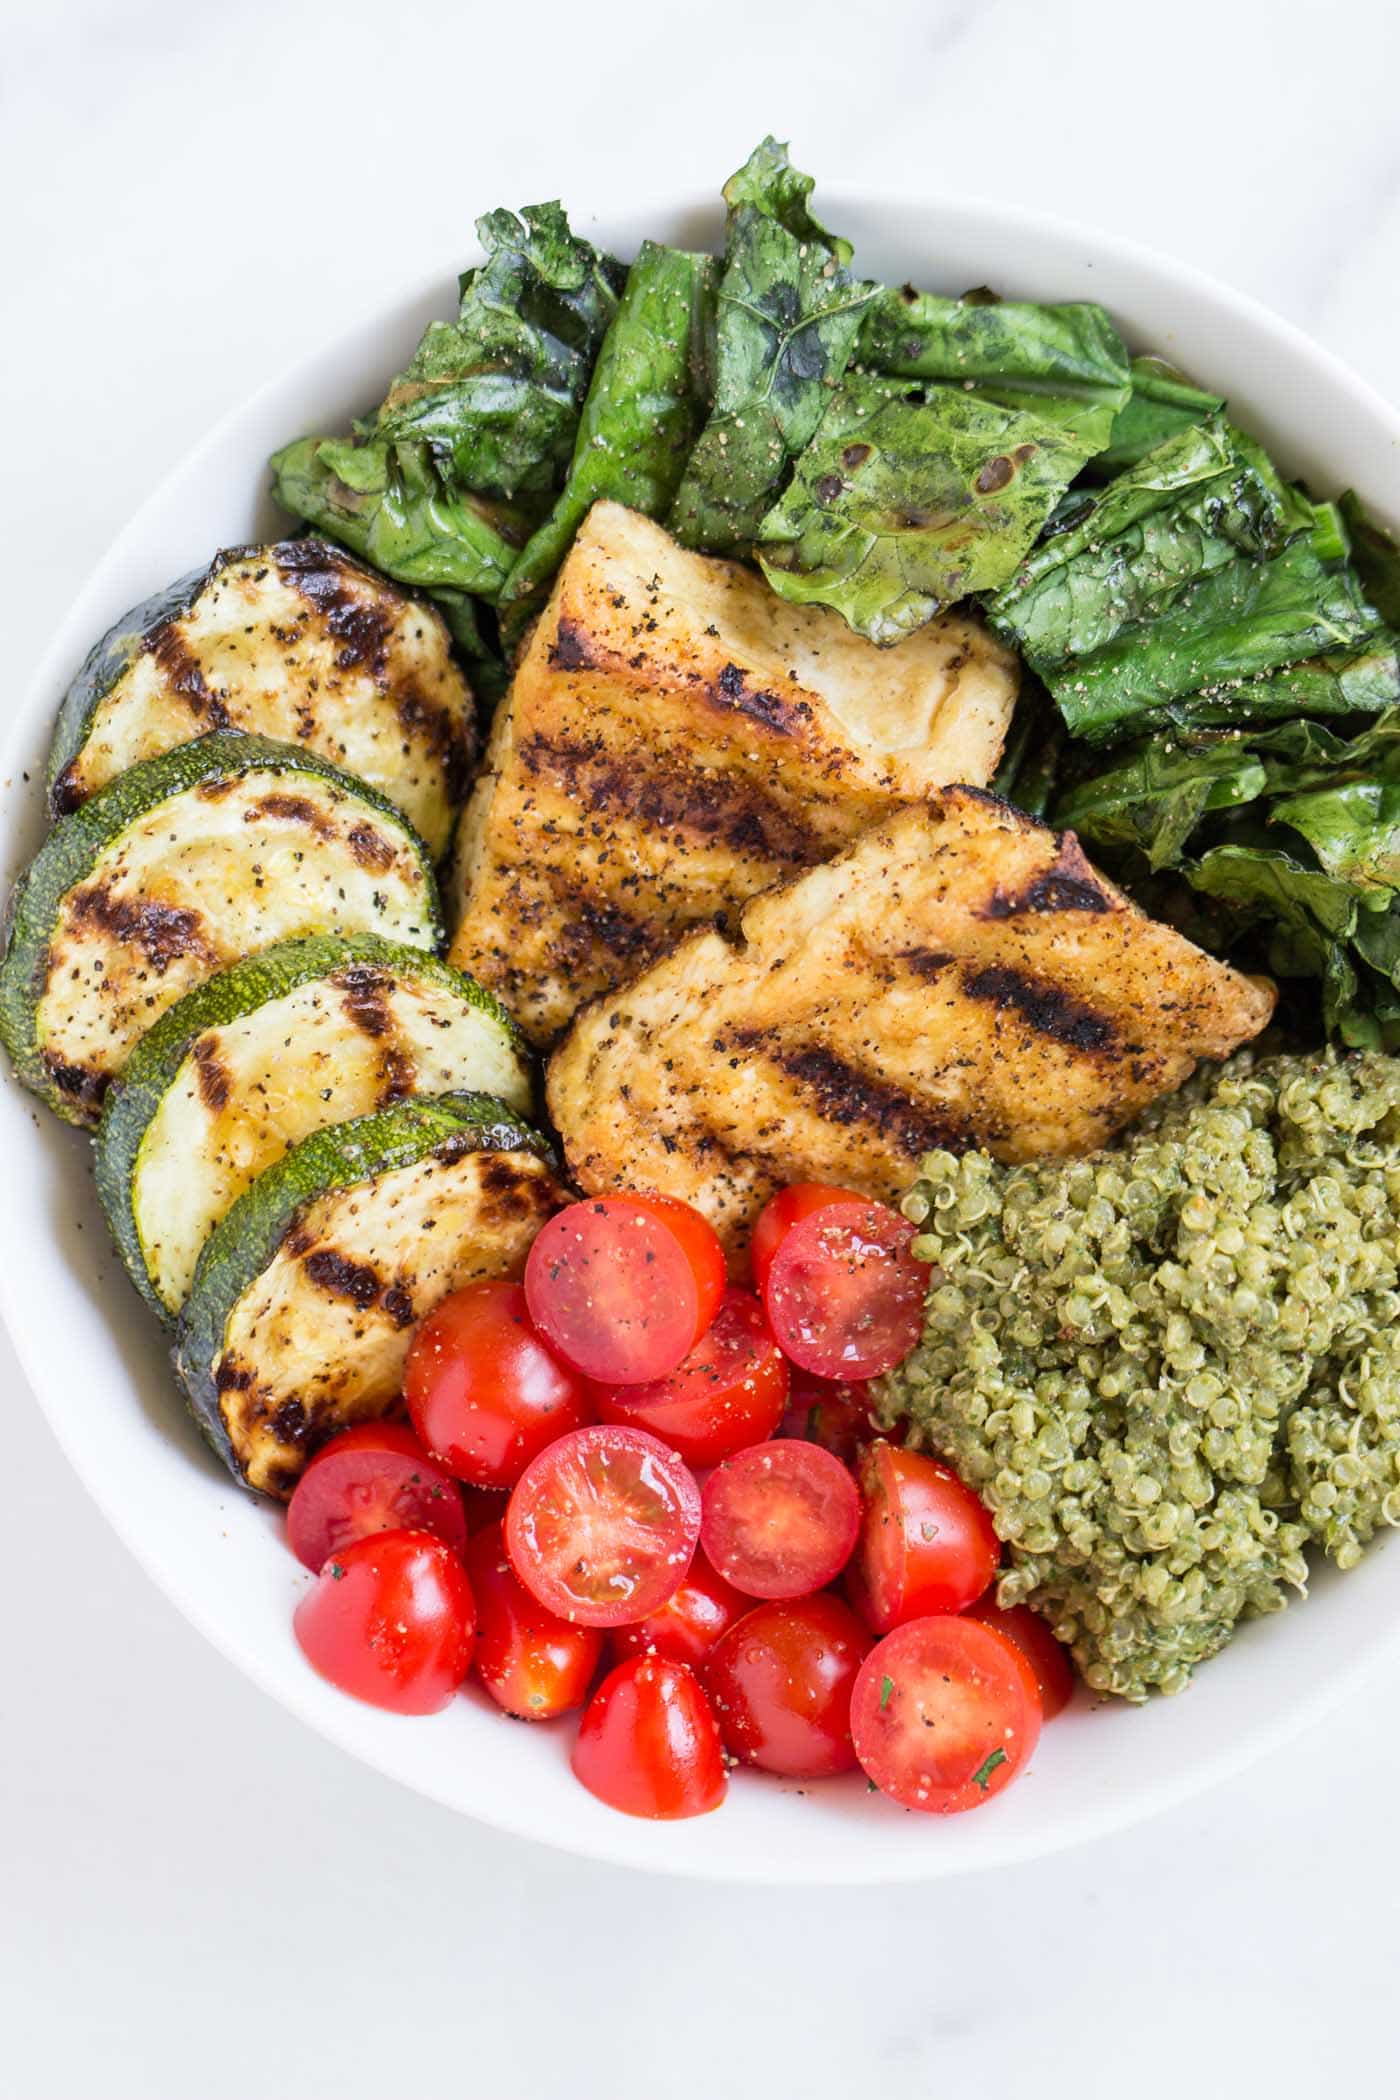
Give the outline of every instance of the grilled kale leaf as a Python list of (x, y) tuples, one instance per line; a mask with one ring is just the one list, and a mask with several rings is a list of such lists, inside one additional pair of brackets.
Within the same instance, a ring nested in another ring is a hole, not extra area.
[(614, 314), (625, 277), (624, 267), (572, 234), (562, 208), (555, 202), (487, 214), (476, 226), (487, 259), (461, 277), (458, 319), (430, 323), (408, 367), (394, 379), (376, 420), (376, 434), (394, 441), (425, 442), (444, 480), (455, 489), (512, 499), (555, 491), (571, 458), (578, 421), (597, 351)]
[(1035, 538), (1083, 459), (1073, 434), (1033, 413), (1000, 405), (981, 393), (851, 373), (837, 391), (785, 494), (763, 520), (757, 552), (766, 577), (784, 599), (831, 605), (859, 632), (884, 646), (898, 641), (954, 601), (995, 586), (1010, 573)]
[(1063, 426), (1087, 459), (1107, 445), (1116, 420), (1130, 398), (1132, 383), (1127, 351), (1104, 309), (1087, 303), (1044, 305), (1004, 301), (980, 295), (958, 300), (907, 288), (879, 292), (862, 323), (857, 359), (863, 368), (901, 378), (929, 380), (971, 389), (1006, 407), (1024, 409)]
[(581, 416), (565, 488), (516, 561), (501, 598), (500, 611), (507, 637), (516, 635), (542, 599), (581, 522), (595, 500), (612, 499), (654, 517), (664, 515), (680, 481), (689, 451), (706, 413), (710, 393), (708, 363), (717, 270), (713, 257), (672, 250), (646, 241), (631, 269), (624, 295), (601, 347)]
[(1131, 394), (1116, 415), (1106, 447), (1092, 462), (1090, 472), (1095, 480), (1111, 478), (1132, 466), (1168, 439), (1193, 426), (1208, 422), (1224, 410), (1224, 399), (1198, 388), (1166, 360), (1156, 356), (1139, 356), (1131, 361)]
[(789, 465), (813, 437), (833, 384), (846, 371), (873, 287), (852, 277), (849, 244), (829, 234), (808, 208), (812, 179), (791, 167), (785, 148), (769, 137), (725, 186), (728, 219), (724, 267), (718, 290), (714, 352), (714, 396), (711, 414), (691, 456), (666, 522), (684, 545), (713, 552), (728, 552), (753, 540), (767, 509), (786, 481)]

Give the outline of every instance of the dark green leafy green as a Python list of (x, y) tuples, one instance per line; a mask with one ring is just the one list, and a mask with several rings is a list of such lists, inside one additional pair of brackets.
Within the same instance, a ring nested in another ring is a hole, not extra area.
[(892, 376), (950, 383), (970, 388), (1007, 407), (1026, 410), (1060, 424), (1081, 447), (1085, 459), (1102, 449), (1131, 393), (1130, 365), (1122, 341), (1103, 308), (1090, 304), (1036, 305), (976, 296), (959, 300), (906, 288), (880, 290), (864, 316), (857, 355), (862, 367)]
[(1076, 507), (1063, 532), (1051, 532), (988, 609), (993, 628), (1020, 650), (1053, 692), (1072, 735), (1108, 743), (1183, 714), (1182, 701), (1316, 654), (1348, 651), (1375, 634), (1381, 624), (1345, 559), (1346, 540), (1333, 507), (1312, 505), (1284, 483), (1254, 443), (1219, 421), (1179, 433), (1109, 484), (1094, 502)]
[(1092, 461), (1090, 471), (1095, 479), (1109, 478), (1136, 464), (1148, 453), (1183, 430), (1208, 421), (1225, 409), (1224, 398), (1202, 391), (1164, 359), (1154, 356), (1139, 356), (1131, 361), (1131, 394), (1115, 417), (1106, 448)]
[(473, 599), (495, 600), (516, 560), (521, 527), (502, 506), (445, 491), (423, 446), (390, 446), (382, 441), (324, 440), (312, 437), (296, 441), (271, 458), (274, 493), (285, 509), (349, 548), (398, 581), (428, 590), (441, 607), (457, 642), (471, 656), (487, 653)]
[(761, 523), (758, 558), (773, 588), (791, 602), (829, 604), (872, 641), (888, 645), (924, 624), (944, 606), (977, 591), (992, 589), (1015, 568), (1082, 461), (1082, 451), (1063, 429), (1025, 411), (1007, 408), (979, 393), (850, 373), (832, 398), (816, 437), (803, 453), (787, 491)]
[(1268, 967), (1282, 977), (1319, 977), (1322, 981), (1323, 1020), (1329, 1030), (1345, 1033), (1360, 983), (1348, 946), (1359, 920), (1357, 892), (1284, 851), (1257, 846), (1226, 844), (1211, 849), (1186, 870), (1195, 889), (1236, 906), (1246, 922), (1262, 923)]
[(1323, 870), (1333, 877), (1361, 891), (1400, 891), (1400, 782), (1360, 778), (1286, 798), (1273, 805), (1272, 821), (1290, 826), (1307, 840)]
[(1063, 795), (1054, 806), (1054, 822), (1095, 843), (1137, 849), (1153, 871), (1178, 865), (1189, 840), (1206, 814), (1249, 804), (1265, 791), (1268, 777), (1264, 763), (1244, 745), (1228, 739), (1194, 749), (1161, 739), (1148, 739), (1114, 755), (1113, 762)]
[(501, 597), (500, 612), (508, 639), (515, 636), (540, 603), (580, 524), (595, 501), (609, 498), (654, 517), (665, 513), (678, 485), (709, 400), (708, 348), (712, 325), (716, 267), (712, 257), (675, 251), (646, 241), (632, 267), (622, 300), (600, 351), (581, 416), (567, 480), (550, 513), (518, 557)]
[(685, 545), (723, 553), (752, 541), (773, 498), (783, 486), (790, 463), (814, 436), (832, 385), (846, 371), (873, 287), (851, 276), (849, 244), (830, 235), (808, 209), (812, 179), (791, 167), (785, 148), (769, 137), (725, 186), (728, 220), (724, 267), (718, 291), (712, 412), (687, 465), (667, 522)]
[(1352, 559), (1370, 600), (1390, 627), (1400, 627), (1400, 547), (1393, 536), (1372, 518), (1355, 492), (1347, 491), (1339, 500), (1338, 508), (1351, 544)]
[(376, 434), (395, 441), (423, 441), (451, 487), (510, 499), (553, 492), (570, 462), (581, 407), (599, 346), (612, 319), (625, 277), (624, 267), (574, 235), (558, 202), (485, 215), (476, 225), (486, 259), (462, 277), (457, 321), (430, 323), (409, 366), (395, 378), (377, 418)]
[(1228, 727), (1271, 722), (1290, 723), (1301, 717), (1351, 716), (1385, 710), (1400, 700), (1400, 661), (1394, 639), (1382, 632), (1366, 640), (1354, 651), (1309, 659), (1248, 679), (1220, 679), (1200, 693), (1188, 695), (1154, 710), (1154, 722), (1173, 727)]

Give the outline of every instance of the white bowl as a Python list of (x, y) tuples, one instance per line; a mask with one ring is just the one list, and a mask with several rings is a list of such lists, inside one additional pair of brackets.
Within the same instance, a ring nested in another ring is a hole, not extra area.
[[(569, 1729), (511, 1724), (470, 1694), (432, 1721), (388, 1716), (340, 1695), (310, 1672), (292, 1641), (291, 1610), (308, 1579), (283, 1544), (281, 1515), (243, 1495), (205, 1449), (171, 1382), (160, 1337), (111, 1253), (89, 1174), (88, 1147), (11, 1084), (0, 1086), (0, 1145), (8, 1162), (0, 1199), (0, 1304), (26, 1373), (72, 1463), (131, 1550), (188, 1618), (256, 1683), (342, 1748), (431, 1798), (488, 1823), (586, 1855), (648, 1868), (737, 1881), (837, 1883), (928, 1879), (1020, 1860), (1133, 1822), (1242, 1769), (1342, 1695), (1363, 1671), (1400, 1650), (1400, 1550), (1381, 1546), (1351, 1575), (1321, 1574), (1309, 1602), (1249, 1628), (1185, 1695), (1140, 1710), (1079, 1704), (1049, 1728), (1025, 1779), (982, 1811), (947, 1820), (902, 1813), (853, 1779), (806, 1790), (741, 1773), (720, 1813), (690, 1823), (651, 1825), (609, 1812), (577, 1785), (568, 1769)], [(1388, 518), (1400, 518), (1400, 418), (1337, 361), (1269, 313), (1186, 268), (1125, 244), (996, 207), (821, 197), (827, 220), (854, 239), (862, 270), (951, 292), (988, 282), (1009, 296), (1102, 301), (1135, 347), (1162, 352), (1220, 392), (1287, 466), (1330, 494), (1354, 483)], [(59, 695), (96, 635), (152, 590), (227, 546), (286, 528), (267, 497), (266, 455), (295, 434), (340, 427), (371, 404), (430, 316), (452, 310), (447, 280), (362, 322), (228, 417), (135, 516), (80, 595), (12, 722), (0, 765), (8, 875), (33, 852), (44, 826), (40, 779)], [(720, 231), (717, 211), (692, 205), (591, 226), (594, 237), (630, 255), (644, 234), (712, 243)]]

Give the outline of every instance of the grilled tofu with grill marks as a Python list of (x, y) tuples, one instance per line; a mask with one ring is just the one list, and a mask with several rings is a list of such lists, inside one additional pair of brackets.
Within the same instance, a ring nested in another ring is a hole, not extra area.
[(971, 616), (947, 614), (892, 651), (875, 648), (825, 608), (787, 606), (749, 569), (685, 552), (661, 527), (612, 503), (597, 503), (580, 531), (497, 717), (482, 777), (465, 814), (459, 848), (460, 920), (450, 959), (498, 993), (537, 1043), (551, 1041), (582, 1003), (642, 970), (690, 927), (714, 921), (782, 877), (827, 859), (874, 820), (954, 779), (985, 783), (996, 766), (1017, 689), (1016, 663)]
[(732, 1250), (777, 1186), (806, 1180), (843, 1185), (886, 1199), (909, 1185), (926, 1150), (983, 1147), (1005, 1161), (1092, 1151), (1155, 1097), (1181, 1086), (1201, 1057), (1222, 1058), (1262, 1029), (1273, 1011), (1273, 989), (1224, 966), (1142, 912), (1090, 865), (1072, 833), (1055, 834), (990, 795), (958, 786), (873, 828), (837, 859), (748, 903), (735, 941), (714, 930), (694, 933), (632, 985), (583, 1012), (550, 1063), (547, 1100), (574, 1178), (587, 1193), (652, 1186), (697, 1205)]

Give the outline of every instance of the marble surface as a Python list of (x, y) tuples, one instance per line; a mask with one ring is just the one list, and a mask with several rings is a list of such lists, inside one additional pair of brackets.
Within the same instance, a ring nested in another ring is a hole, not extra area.
[[(0, 1743), (0, 2093), (12, 2100), (300, 2100), (475, 2090), (503, 2100), (696, 2100), (705, 2094), (969, 2093), (996, 2084), (1058, 2100), (1175, 2094), (1392, 2088), (1400, 1841), (1394, 1810), (1400, 1684), (1381, 1682), (1261, 1769), (1157, 1823), (1063, 1859), (928, 1891), (730, 1894), (587, 1866), (491, 1835), (399, 1792), (320, 1743), (234, 1675), (153, 1590), (68, 1474), (1, 1341), (8, 1493), (0, 1549), (6, 1634)], [(1400, 13), (1356, 0), (1181, 0), (1169, 11), (1115, 0), (823, 0), (570, 8), (247, 0), (235, 9), (52, 0), (0, 9), (0, 260), (8, 296), (0, 346), (6, 415), (0, 557), (9, 680), (21, 685), (53, 620), (129, 511), (211, 420), (353, 313), (456, 257), (480, 208), (559, 191), (578, 204), (714, 186), (765, 129), (776, 128), (830, 187), (927, 188), (1025, 201), (1180, 253), (1262, 297), (1400, 396), (1400, 150), (1393, 115)]]

